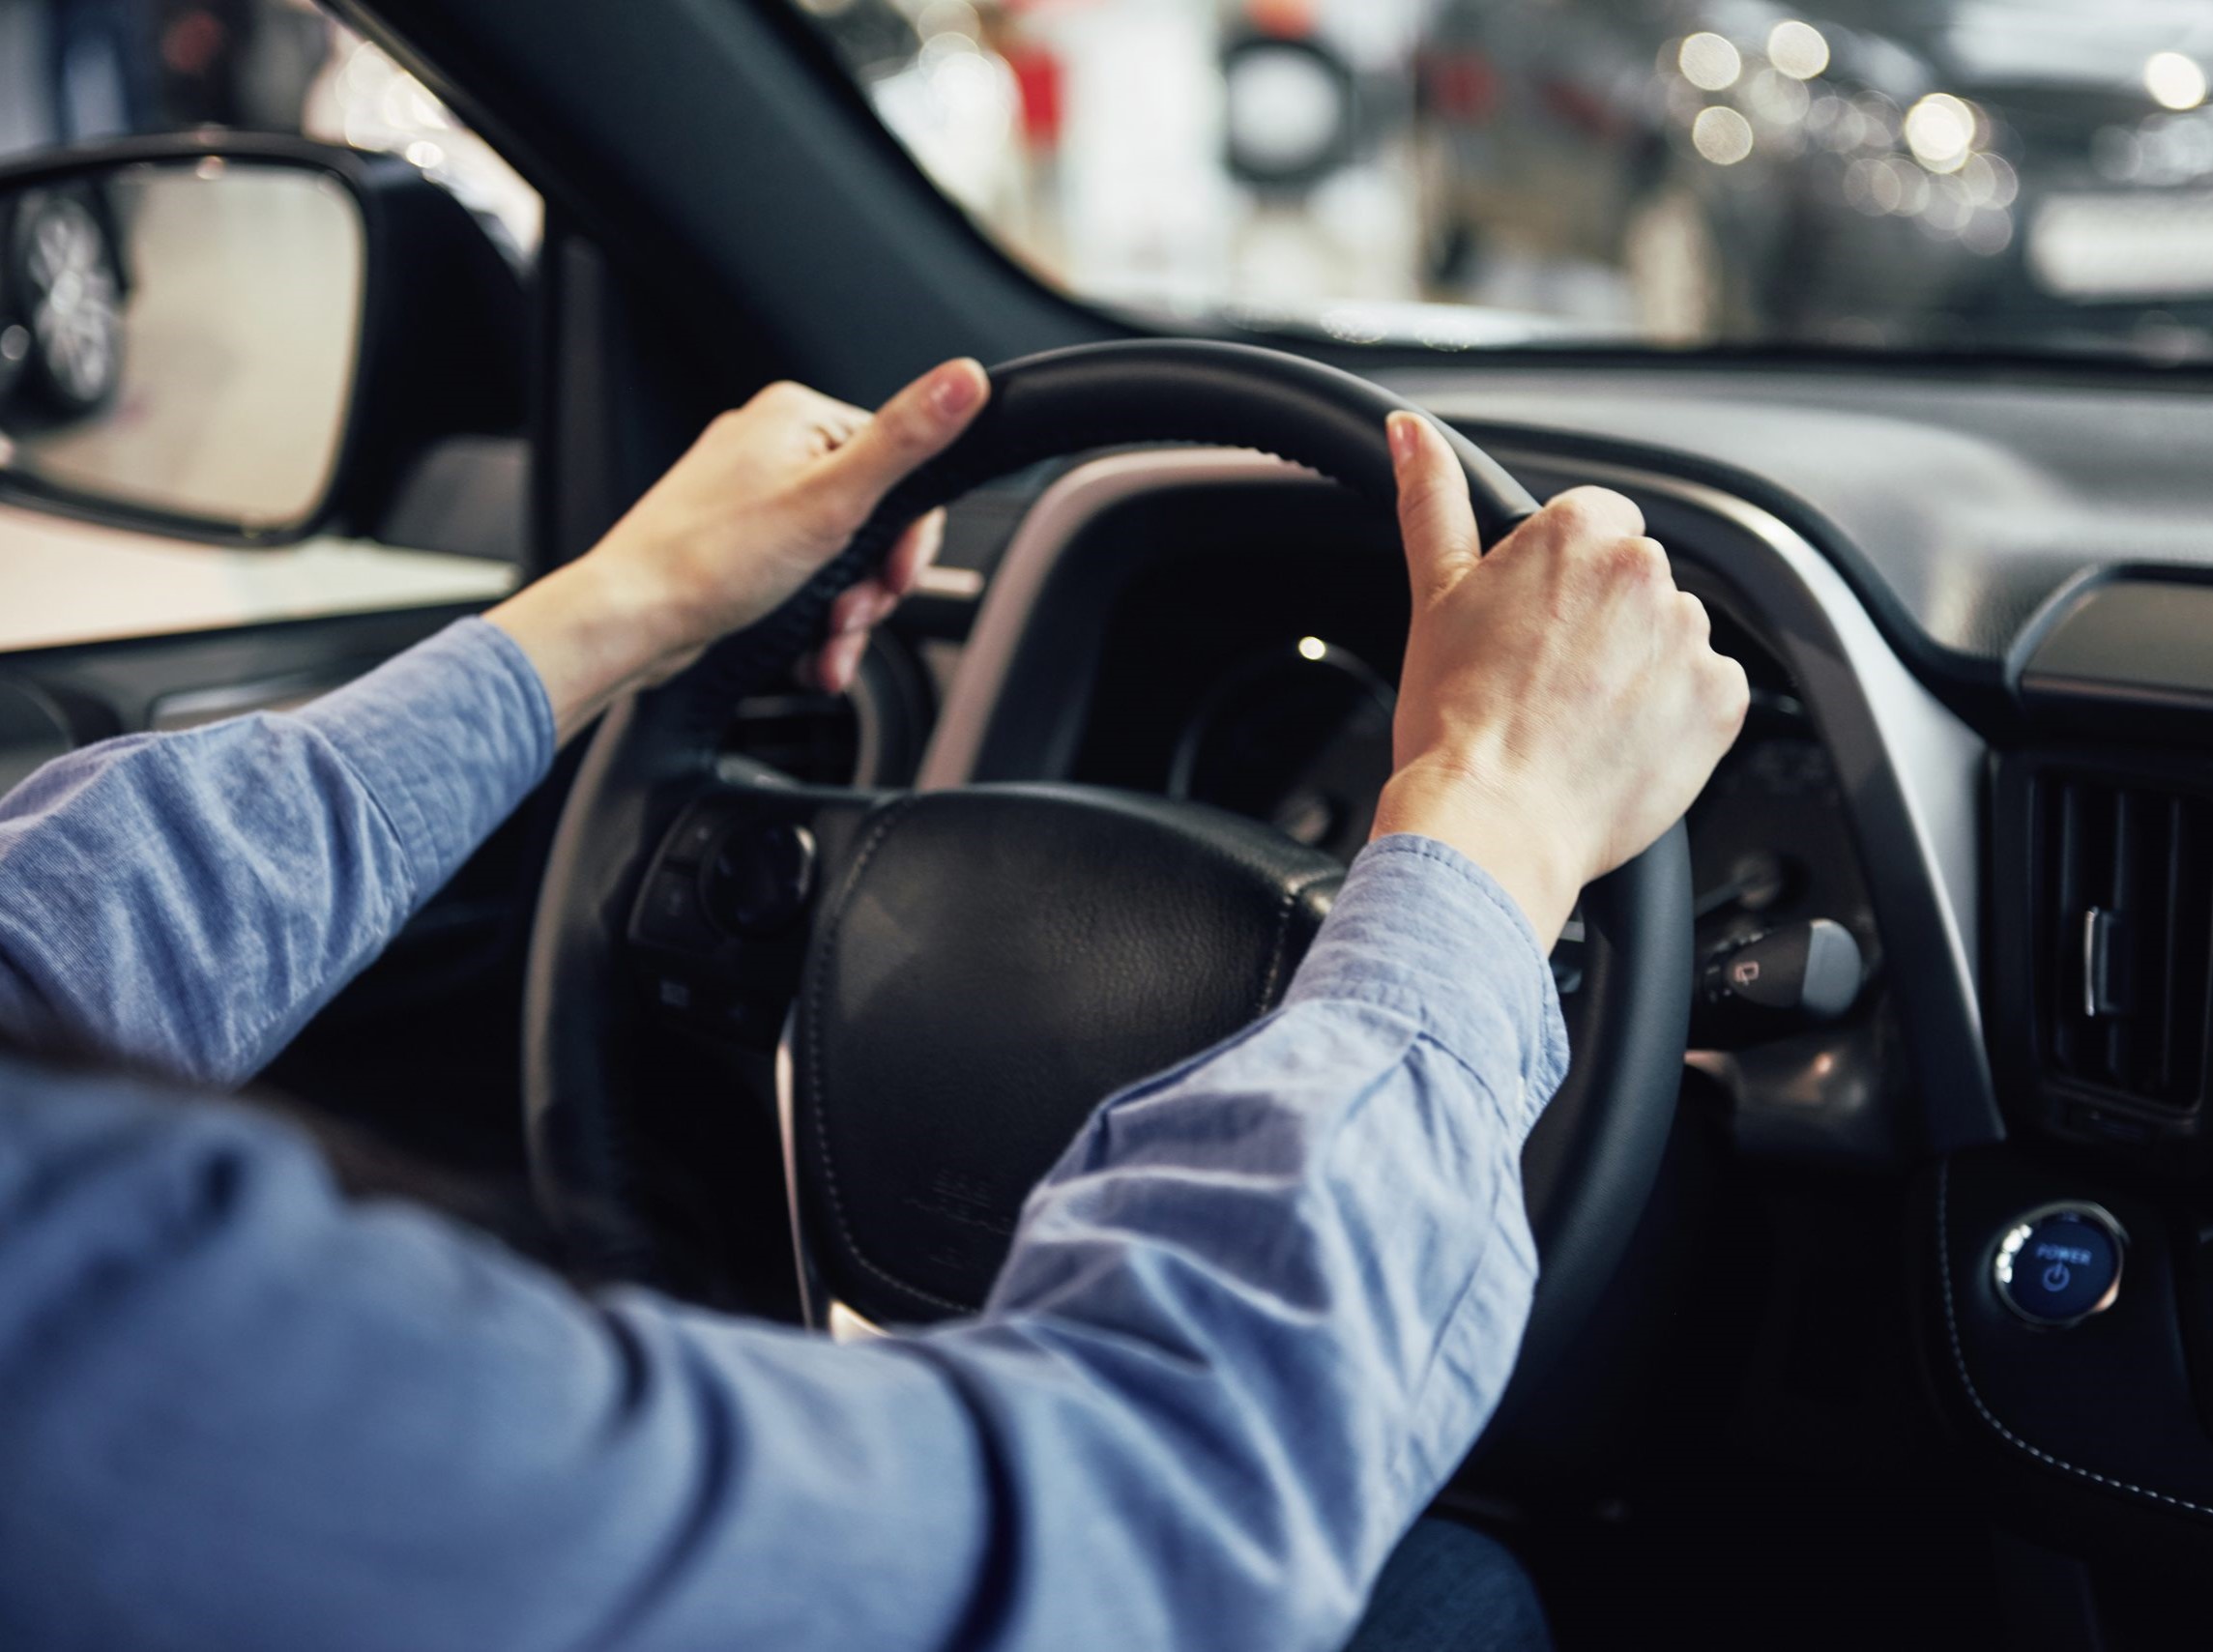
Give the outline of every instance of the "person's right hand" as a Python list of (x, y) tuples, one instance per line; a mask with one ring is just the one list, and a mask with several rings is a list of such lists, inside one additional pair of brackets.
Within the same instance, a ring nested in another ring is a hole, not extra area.
[(1422, 417), (1396, 413), (1389, 421), (1402, 528), (1412, 581), (1413, 614), (1394, 725), (1394, 773), (1380, 800), (1374, 835), (1406, 830), (1435, 837), (1467, 854), (1512, 894), (1548, 948), (1558, 937), (1584, 884), (1631, 859), (1685, 812), (1740, 729), (1749, 698), (1743, 668), (1710, 649), (1708, 617), (1699, 599), (1674, 588), (1667, 558), (1629, 499), (1589, 486), (1563, 493), (1489, 552), (1481, 552), (1464, 473), (1439, 431)]
[[(515, 594), (486, 615), (523, 648), (544, 683), (559, 738), (566, 739), (620, 694), (667, 680), (717, 638), (768, 616), (840, 550), (893, 487), (961, 435), (989, 398), (990, 381), (978, 362), (960, 358), (930, 370), (872, 414), (794, 383), (774, 384), (713, 421), (689, 449), (588, 553)], [(937, 546), (943, 516), (934, 512), (910, 526), (877, 571), (843, 592), (829, 614), (829, 636), (806, 671), (815, 686), (840, 693), (852, 683), (869, 634), (917, 583)]]

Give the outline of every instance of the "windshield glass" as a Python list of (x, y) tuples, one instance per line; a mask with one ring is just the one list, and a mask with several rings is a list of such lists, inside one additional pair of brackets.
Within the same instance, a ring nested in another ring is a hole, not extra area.
[(1003, 245), (1048, 280), (1096, 302), (1167, 318), (1455, 348), (1519, 344), (1758, 345), (2124, 355), (2164, 362), (2213, 358), (2213, 4), (2206, 0), (1835, 0), (1786, 8), (1751, 0), (797, 0), (921, 167)]

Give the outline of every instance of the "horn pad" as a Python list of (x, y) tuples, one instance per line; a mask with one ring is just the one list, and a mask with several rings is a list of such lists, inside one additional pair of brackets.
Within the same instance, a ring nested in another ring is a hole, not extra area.
[(876, 1321), (916, 1323), (981, 1307), (1005, 1255), (1024, 1201), (1108, 1094), (1226, 1038), (1279, 1002), (1343, 876), (1338, 863), (1260, 825), (1203, 806), (1077, 788), (1005, 786), (914, 794), (884, 804), (867, 820), (813, 934), (793, 1024), (791, 1099), (800, 1188), (820, 1282), (830, 1295)]

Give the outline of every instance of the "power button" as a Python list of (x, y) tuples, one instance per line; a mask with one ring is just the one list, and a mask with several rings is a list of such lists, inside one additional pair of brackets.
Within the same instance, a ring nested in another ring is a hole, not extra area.
[(2127, 1235), (2116, 1221), (2104, 1207), (2085, 1202), (2065, 1202), (2041, 1206), (2023, 1215), (2002, 1234), (1994, 1259), (1994, 1282), (1998, 1295), (2020, 1317), (2039, 1326), (2061, 1328), (2076, 1324), (2109, 1308), (2117, 1297)]

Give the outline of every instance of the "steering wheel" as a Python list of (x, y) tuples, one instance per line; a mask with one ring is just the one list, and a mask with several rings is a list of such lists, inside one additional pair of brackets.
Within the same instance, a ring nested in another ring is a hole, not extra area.
[[(1023, 1199), (1108, 1092), (1209, 1046), (1277, 1003), (1327, 907), (1343, 868), (1267, 826), (1196, 804), (1073, 786), (993, 785), (923, 793), (810, 787), (716, 750), (737, 697), (778, 682), (821, 634), (830, 603), (919, 513), (1025, 464), (1101, 447), (1162, 440), (1258, 449), (1308, 466), (1387, 511), (1396, 496), (1383, 420), (1406, 403), (1355, 376), (1273, 351), (1215, 343), (1141, 341), (1061, 350), (997, 367), (987, 407), (957, 443), (897, 488), (839, 558), (785, 607), (671, 681), (618, 705), (603, 720), (568, 796), (537, 913), (526, 986), (524, 1071), (531, 1167), (544, 1208), (608, 1270), (651, 1278), (667, 1253), (665, 1182), (685, 1167), (655, 1162), (649, 1054), (665, 1011), (731, 1046), (773, 1049), (788, 1193), (808, 1317), (841, 1325), (928, 1322), (979, 1307), (1004, 1258)], [(1525, 1188), (1543, 1271), (1514, 1386), (1538, 1386), (1573, 1342), (1643, 1210), (1673, 1118), (1691, 994), (1691, 889), (1681, 826), (1584, 894), (1587, 952), (1571, 1026), (1572, 1069), (1524, 1150)], [(1487, 544), (1535, 508), (1528, 493), (1478, 449), (1450, 431)]]

